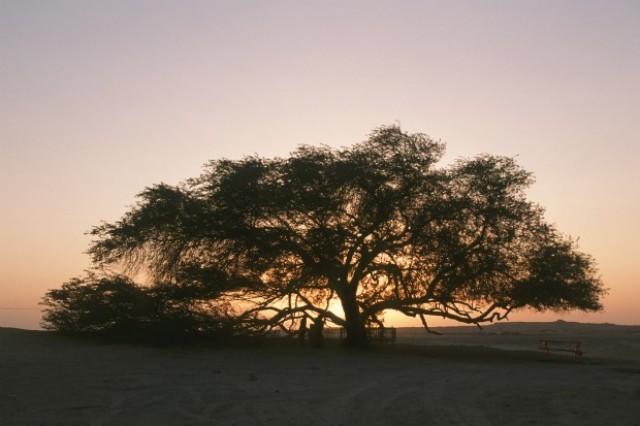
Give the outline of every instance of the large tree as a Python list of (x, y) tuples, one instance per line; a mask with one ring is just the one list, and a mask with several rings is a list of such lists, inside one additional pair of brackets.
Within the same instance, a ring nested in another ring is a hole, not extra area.
[(161, 184), (143, 190), (136, 205), (118, 222), (94, 227), (90, 254), (98, 265), (115, 265), (134, 274), (142, 270), (159, 281), (176, 283), (193, 282), (209, 289), (215, 302), (233, 305), (236, 318), (247, 327), (280, 327), (293, 331), (304, 318), (327, 321), (345, 328), (349, 345), (365, 344), (367, 325), (382, 324), (384, 312), (395, 311), (421, 319), (426, 328), (428, 316), (439, 316), (475, 325), (505, 318), (511, 310), (529, 307), (538, 310), (601, 310), (600, 300), (605, 292), (591, 257), (578, 251), (573, 241), (558, 232), (544, 220), (542, 208), (526, 199), (525, 192), (533, 178), (510, 158), (482, 155), (439, 168), (435, 166), (444, 153), (444, 145), (422, 134), (406, 134), (397, 125), (376, 129), (366, 141), (347, 148), (301, 146), (287, 158), (246, 157), (240, 160), (216, 160), (209, 163), (201, 176), (176, 186)]

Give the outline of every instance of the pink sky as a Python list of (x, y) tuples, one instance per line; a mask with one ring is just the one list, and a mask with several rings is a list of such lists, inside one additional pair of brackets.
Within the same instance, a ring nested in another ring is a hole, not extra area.
[[(103, 221), (116, 221), (144, 187), (161, 181), (173, 184), (198, 175), (206, 160), (257, 153), (264, 156), (286, 155), (300, 144), (348, 145), (363, 140), (374, 127), (399, 121), (406, 131), (423, 132), (448, 143), (447, 161), (484, 152), (515, 157), (538, 178), (529, 196), (547, 208), (547, 218), (563, 232), (580, 239), (580, 248), (595, 257), (609, 292), (603, 314), (514, 314), (512, 320), (546, 321), (558, 319), (640, 325), (639, 247), (640, 175), (640, 4), (636, 1), (411, 1), (402, 3), (387, 1), (111, 1), (107, 2), (0, 0), (0, 326), (37, 328), (40, 317), (38, 302), (44, 293), (89, 268), (87, 230)], [(391, 324), (408, 325), (406, 321), (390, 317)]]

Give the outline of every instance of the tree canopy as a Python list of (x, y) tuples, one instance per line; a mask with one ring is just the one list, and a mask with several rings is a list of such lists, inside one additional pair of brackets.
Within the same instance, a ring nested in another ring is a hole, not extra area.
[(366, 141), (344, 148), (301, 146), (287, 158), (246, 157), (239, 160), (220, 159), (209, 162), (200, 176), (177, 185), (157, 184), (139, 193), (138, 201), (119, 221), (96, 226), (91, 232), (95, 238), (89, 250), (95, 265), (117, 267), (129, 274), (144, 272), (156, 281), (178, 286), (191, 285), (206, 292), (206, 300), (214, 306), (222, 306), (244, 329), (261, 330), (275, 327), (294, 331), (305, 317), (345, 327), (350, 345), (364, 344), (368, 324), (382, 325), (385, 312), (394, 311), (421, 319), (426, 328), (429, 315), (443, 317), (474, 325), (504, 319), (511, 311), (527, 307), (537, 310), (599, 310), (605, 292), (591, 257), (577, 250), (576, 244), (545, 221), (542, 207), (526, 199), (525, 191), (532, 182), (532, 175), (519, 167), (512, 158), (484, 155), (458, 160), (447, 167), (435, 167), (444, 154), (445, 145), (422, 134), (408, 134), (395, 125), (374, 130)]
[(140, 286), (124, 275), (99, 275), (90, 272), (86, 277), (74, 278), (63, 284), (60, 289), (49, 290), (43, 298), (42, 305), (46, 306), (43, 321), (44, 328), (70, 333), (79, 333), (95, 335), (114, 340), (139, 341), (156, 344), (184, 342), (204, 336), (222, 338), (227, 336), (232, 321), (221, 306), (213, 307), (206, 290), (193, 285), (157, 283), (150, 286)]

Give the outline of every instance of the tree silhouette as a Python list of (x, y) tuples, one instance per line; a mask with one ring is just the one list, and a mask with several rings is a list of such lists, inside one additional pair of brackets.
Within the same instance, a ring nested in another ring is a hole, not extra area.
[(62, 288), (48, 291), (43, 299), (43, 305), (47, 306), (43, 319), (43, 328), (69, 332), (96, 333), (121, 329), (130, 329), (154, 316), (154, 302), (144, 289), (136, 285), (126, 277), (98, 277), (93, 274), (86, 278), (75, 278), (63, 284)]
[(368, 324), (382, 325), (385, 312), (396, 311), (420, 319), (427, 328), (427, 316), (438, 316), (474, 325), (505, 318), (514, 308), (599, 310), (604, 291), (591, 258), (577, 250), (574, 243), (545, 222), (542, 208), (526, 199), (524, 192), (533, 178), (510, 158), (485, 155), (459, 160), (449, 167), (435, 168), (444, 153), (444, 145), (421, 134), (406, 134), (397, 125), (377, 128), (366, 141), (347, 148), (301, 146), (287, 158), (246, 157), (237, 161), (225, 159), (210, 161), (202, 175), (176, 186), (161, 184), (143, 190), (138, 202), (120, 221), (96, 227), (90, 253), (96, 265), (117, 266), (130, 273), (144, 270), (158, 281), (181, 285), (194, 282), (211, 300), (231, 306), (236, 320), (244, 327), (256, 329), (280, 328), (294, 331), (304, 318), (320, 319), (346, 328), (348, 345), (366, 345)]
[(48, 291), (45, 295), (41, 304), (45, 306), (42, 325), (46, 329), (72, 333), (92, 334), (114, 340), (130, 340), (161, 344), (181, 342), (204, 335), (211, 337), (224, 337), (228, 323), (227, 311), (224, 307), (211, 301), (207, 291), (192, 283), (170, 284), (156, 284), (149, 286), (140, 286), (124, 275), (99, 276), (90, 272), (87, 277), (73, 279), (63, 284), (62, 288)]

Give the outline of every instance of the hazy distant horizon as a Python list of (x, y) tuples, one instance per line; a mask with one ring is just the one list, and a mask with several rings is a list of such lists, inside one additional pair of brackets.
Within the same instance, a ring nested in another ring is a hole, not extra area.
[[(445, 325), (436, 325), (428, 327), (436, 331), (452, 328), (464, 328), (481, 331), (482, 330), (511, 326), (516, 327), (524, 325), (534, 326), (536, 325), (545, 326), (554, 325), (558, 326), (563, 325), (590, 326), (632, 327), (640, 327), (640, 323), (636, 324), (620, 324), (604, 322), (594, 322), (568, 321), (560, 319), (544, 321), (535, 320), (529, 321), (511, 321), (505, 320), (492, 323), (484, 324), (479, 327), (475, 325), (459, 323), (452, 321)], [(401, 325), (400, 326), (388, 325), (390, 327), (401, 329), (408, 329), (425, 330), (423, 325)], [(9, 328), (20, 329), (30, 331), (47, 331), (40, 328), (27, 328), (11, 326), (0, 324), (0, 328)], [(333, 326), (329, 326), (325, 329), (338, 329), (341, 327)]]

